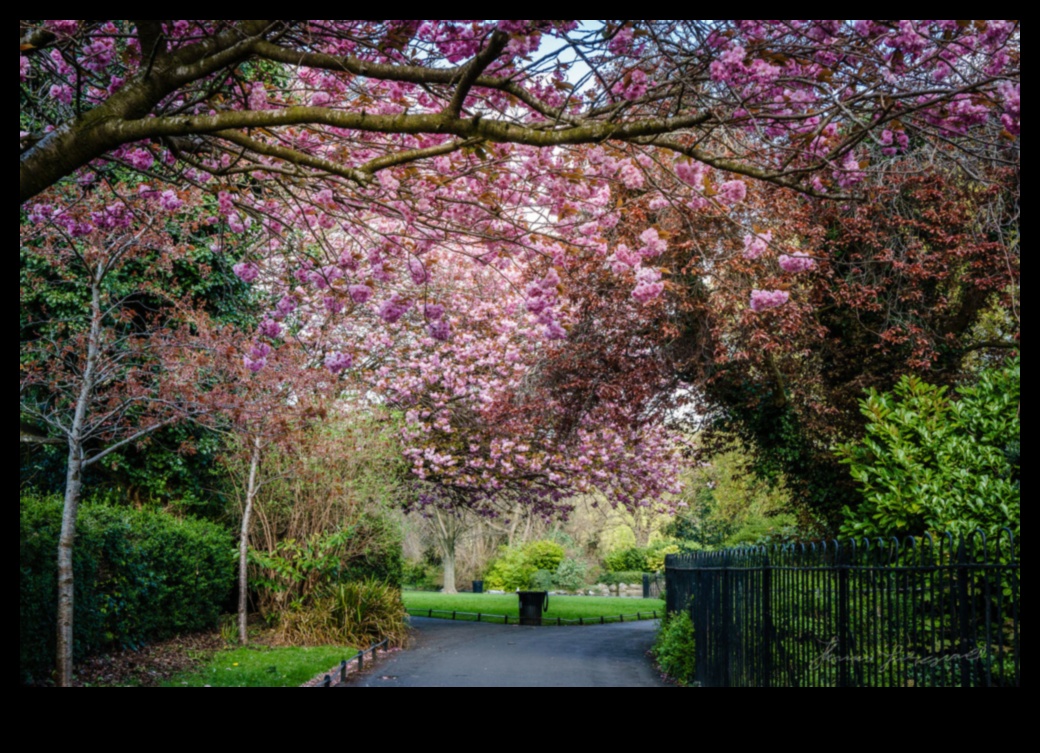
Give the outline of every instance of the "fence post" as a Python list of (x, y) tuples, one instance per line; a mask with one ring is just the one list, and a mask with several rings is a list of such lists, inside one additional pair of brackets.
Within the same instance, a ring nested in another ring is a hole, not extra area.
[(650, 577), (647, 573), (643, 573), (642, 577), (643, 595), (644, 599), (650, 597)]
[(762, 574), (762, 613), (763, 617), (762, 636), (762, 652), (761, 663), (763, 675), (763, 687), (771, 687), (773, 630), (772, 617), (771, 584), (771, 567), (769, 558), (767, 553), (764, 563)]
[(851, 659), (848, 636), (849, 626), (849, 596), (848, 589), (849, 567), (843, 560), (840, 549), (836, 553), (838, 572), (838, 627), (839, 649), (838, 665), (839, 669), (839, 687), (849, 687), (849, 667)]
[(961, 537), (956, 554), (956, 564), (958, 584), (958, 595), (957, 599), (959, 610), (957, 629), (959, 633), (958, 648), (960, 655), (961, 687), (972, 687), (972, 675), (970, 669), (971, 663), (969, 658), (974, 651), (974, 641), (969, 641), (969, 635), (971, 631), (969, 613), (969, 581), (967, 562), (967, 551), (965, 545), (965, 537)]

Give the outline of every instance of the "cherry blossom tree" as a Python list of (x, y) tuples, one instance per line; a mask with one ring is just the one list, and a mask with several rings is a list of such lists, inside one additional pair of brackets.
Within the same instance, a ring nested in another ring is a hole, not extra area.
[[(343, 287), (364, 285), (355, 266), (387, 279), (429, 273), (422, 256), (466, 236), (481, 244), (483, 254), (516, 257), (532, 251), (556, 258), (575, 246), (603, 245), (615, 216), (615, 186), (646, 192), (657, 201), (720, 212), (743, 203), (749, 178), (820, 197), (851, 197), (874, 170), (870, 148), (898, 154), (916, 140), (950, 146), (937, 156), (995, 155), (1020, 133), (1019, 26), (1011, 21), (608, 21), (583, 24), (559, 21), (312, 21), (28, 21), (21, 23), (21, 203), (65, 177), (126, 166), (179, 186), (193, 182), (219, 197), (217, 217), (236, 233), (258, 222), (279, 254), (294, 253), (309, 285), (330, 285), (328, 265), (339, 264)], [(650, 263), (641, 265), (636, 288), (644, 298), (656, 294), (661, 272)], [(784, 303), (783, 291), (761, 288), (753, 301), (758, 311)], [(605, 249), (618, 264), (634, 267), (636, 250)]]

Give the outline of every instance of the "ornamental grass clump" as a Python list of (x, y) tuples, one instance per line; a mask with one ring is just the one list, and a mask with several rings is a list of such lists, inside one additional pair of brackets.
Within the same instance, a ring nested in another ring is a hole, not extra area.
[(277, 629), (277, 641), (287, 645), (339, 644), (365, 647), (388, 638), (391, 646), (401, 646), (406, 635), (405, 617), (406, 613), (399, 588), (375, 579), (335, 584), (304, 602), (297, 602), (281, 614)]

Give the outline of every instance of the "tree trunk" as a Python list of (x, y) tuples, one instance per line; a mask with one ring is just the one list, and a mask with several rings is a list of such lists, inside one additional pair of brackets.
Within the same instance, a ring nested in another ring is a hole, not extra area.
[(247, 556), (250, 525), (253, 507), (258, 485), (257, 478), (261, 452), (261, 444), (258, 436), (254, 441), (250, 459), (250, 463), (246, 494), (246, 499), (240, 530), (238, 586), (238, 627), (240, 644), (245, 645), (247, 641), (248, 583)]
[(442, 592), (449, 594), (453, 594), (457, 593), (455, 581), (455, 556), (454, 547), (449, 551), (442, 551), (443, 580), (443, 585)]
[(66, 486), (60, 535), (57, 556), (58, 582), (56, 665), (58, 687), (71, 687), (73, 675), (73, 633), (74, 591), (73, 554), (76, 522), (82, 489), (83, 439), (87, 413), (95, 388), (95, 376), (100, 347), (101, 309), (100, 283), (104, 271), (99, 267), (91, 286), (91, 324), (88, 338), (87, 357), (68, 440), (69, 449)]
[(456, 513), (435, 508), (435, 528), (442, 557), (443, 577), (443, 592), (451, 594), (457, 593), (455, 581), (455, 551), (457, 539), (461, 528), (459, 519)]
[(637, 521), (632, 527), (636, 547), (643, 549), (648, 546), (651, 530), (651, 525), (649, 521)]

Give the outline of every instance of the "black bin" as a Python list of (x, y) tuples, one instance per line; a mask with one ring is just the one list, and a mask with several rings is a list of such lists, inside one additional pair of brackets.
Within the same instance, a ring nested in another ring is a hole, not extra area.
[(472, 580), (472, 593), (483, 593), (483, 584), (484, 584), (483, 580)]
[(542, 624), (542, 613), (548, 609), (549, 595), (547, 591), (518, 591), (519, 603), (520, 625), (533, 625), (537, 626)]

